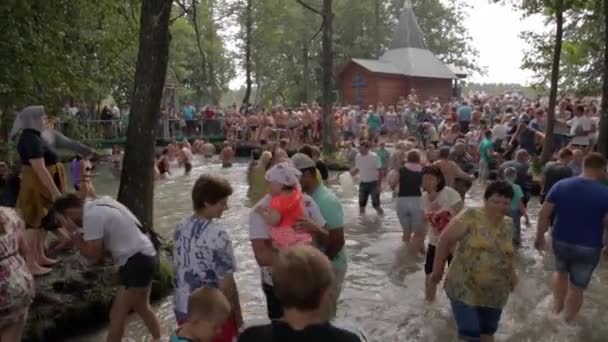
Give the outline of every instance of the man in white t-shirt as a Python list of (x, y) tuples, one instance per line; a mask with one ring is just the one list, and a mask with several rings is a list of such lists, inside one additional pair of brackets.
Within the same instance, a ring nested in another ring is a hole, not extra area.
[(570, 129), (570, 135), (572, 136), (571, 143), (573, 147), (585, 149), (588, 148), (591, 142), (590, 135), (593, 131), (593, 122), (586, 116), (585, 111), (585, 107), (582, 105), (578, 105), (575, 109), (575, 117), (569, 121)]
[(73, 194), (68, 194), (54, 202), (53, 208), (60, 222), (72, 235), (72, 240), (82, 256), (93, 262), (99, 262), (104, 259), (106, 250), (110, 253), (115, 265), (119, 267), (118, 272), (121, 287), (114, 300), (110, 314), (110, 322), (107, 341), (121, 341), (128, 316), (131, 311), (135, 311), (142, 319), (155, 340), (160, 340), (161, 335), (159, 322), (150, 305), (149, 301), (152, 279), (158, 268), (158, 254), (149, 236), (142, 232), (141, 225), (135, 216), (123, 205), (110, 197), (103, 197), (90, 201), (85, 202), (79, 197)]
[(503, 142), (507, 138), (508, 134), (508, 128), (504, 125), (501, 122), (500, 118), (496, 118), (494, 121), (494, 125), (492, 129), (492, 143), (493, 141), (495, 147), (502, 147)]
[(370, 151), (370, 147), (368, 142), (364, 141), (360, 144), (359, 153), (355, 159), (355, 165), (353, 169), (351, 169), (351, 174), (354, 176), (358, 174), (360, 178), (359, 191), (359, 201), (360, 213), (364, 215), (368, 200), (371, 195), (373, 208), (374, 207), (379, 215), (383, 215), (383, 211), (380, 205), (381, 181), (383, 176), (381, 170), (381, 161), (377, 154)]
[[(274, 293), (274, 289), (272, 279), (271, 266), (278, 251), (272, 244), (269, 227), (265, 220), (258, 213), (258, 207), (269, 206), (271, 197), (267, 194), (252, 208), (249, 218), (249, 237), (256, 260), (261, 270), (262, 288), (267, 300), (267, 309), (269, 319), (274, 320), (282, 318), (284, 312), (283, 307), (279, 300)], [(302, 194), (302, 206), (304, 210), (305, 218), (300, 220), (295, 224), (301, 228), (307, 230), (314, 238), (318, 235), (324, 235), (326, 238), (327, 232), (323, 227), (327, 224), (314, 200), (308, 194)]]

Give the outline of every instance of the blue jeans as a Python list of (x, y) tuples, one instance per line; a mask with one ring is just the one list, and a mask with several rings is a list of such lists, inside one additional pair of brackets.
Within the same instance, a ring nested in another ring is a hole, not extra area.
[(602, 248), (596, 248), (576, 245), (563, 242), (553, 239), (553, 249), (555, 257), (556, 271), (560, 273), (568, 273), (570, 284), (582, 289), (586, 289), (590, 283), (592, 275), (600, 260), (602, 252)]
[(450, 299), (453, 314), (457, 325), (460, 338), (466, 341), (479, 341), (482, 334), (483, 335), (494, 335), (497, 331), (502, 312), (502, 309), (474, 306), (468, 305), (458, 300)]

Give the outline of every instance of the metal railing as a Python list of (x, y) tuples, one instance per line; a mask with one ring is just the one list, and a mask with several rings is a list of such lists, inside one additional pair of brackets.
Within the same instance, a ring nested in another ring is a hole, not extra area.
[[(180, 119), (162, 119), (159, 121), (158, 134), (158, 138), (167, 140), (200, 137), (220, 136), (224, 134), (224, 124), (223, 120), (211, 119), (198, 119), (189, 121), (185, 121)], [(117, 140), (126, 138), (128, 123), (126, 120), (121, 120), (116, 119), (112, 120), (85, 120), (80, 122), (86, 127), (87, 134), (87, 138), (91, 140)]]

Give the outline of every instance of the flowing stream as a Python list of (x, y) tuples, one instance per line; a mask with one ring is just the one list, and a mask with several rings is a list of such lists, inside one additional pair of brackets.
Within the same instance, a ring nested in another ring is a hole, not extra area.
[[(383, 193), (384, 218), (379, 218), (369, 208), (366, 216), (359, 216), (356, 198), (342, 198), (346, 223), (346, 244), (349, 260), (348, 272), (339, 304), (338, 318), (364, 330), (371, 341), (385, 342), (400, 341), (456, 341), (455, 327), (445, 294), (440, 289), (436, 304), (426, 304), (423, 297), (424, 281), (423, 260), (409, 257), (403, 247), (395, 206), (389, 193)], [(580, 322), (569, 327), (550, 312), (552, 306), (550, 284), (553, 261), (551, 254), (541, 255), (532, 248), (535, 229), (525, 227), (522, 222), (523, 247), (517, 252), (516, 261), (519, 283), (504, 311), (496, 341), (539, 342), (608, 341), (608, 270), (605, 264), (600, 264), (586, 294)], [(157, 183), (155, 193), (155, 226), (164, 236), (170, 236), (175, 223), (191, 213), (190, 191), (197, 177), (204, 173), (221, 175), (231, 182), (234, 192), (229, 201), (229, 208), (220, 221), (226, 228), (232, 239), (238, 264), (236, 278), (246, 323), (261, 322), (266, 318), (265, 299), (260, 287), (259, 271), (249, 244), (247, 220), (249, 214), (245, 176), (247, 166), (246, 161), (224, 170), (217, 161), (195, 160), (195, 166), (190, 176), (182, 176), (183, 170), (175, 169), (177, 176)], [(167, 298), (157, 304), (165, 341), (175, 328), (171, 299)], [(119, 187), (103, 164), (94, 180), (98, 193), (115, 196)], [(150, 341), (148, 334), (142, 322), (135, 317), (130, 317), (124, 341)], [(466, 206), (480, 206), (483, 190), (475, 186), (467, 199)], [(104, 341), (104, 330), (69, 340), (73, 342)], [(528, 205), (534, 228), (539, 206), (536, 198)]]

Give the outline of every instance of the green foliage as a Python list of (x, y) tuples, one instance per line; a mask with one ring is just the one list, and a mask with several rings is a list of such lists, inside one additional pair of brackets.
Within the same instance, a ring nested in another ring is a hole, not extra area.
[[(48, 1), (26, 0), (7, 0), (0, 3), (0, 64), (4, 68), (0, 76), (0, 112), (7, 113), (27, 105), (44, 104), (51, 113), (57, 114), (67, 99), (84, 106), (94, 113), (99, 103), (110, 96), (121, 107), (127, 107), (132, 93), (138, 45), (140, 0), (62, 0)], [(253, 24), (252, 59), (256, 103), (282, 102), (294, 104), (320, 97), (321, 68), (320, 64), (321, 38), (318, 33), (322, 19), (293, 0), (253, 0), (252, 13)], [(229, 47), (237, 47), (239, 55), (244, 53), (244, 35), (245, 1), (223, 0), (179, 0), (174, 2), (171, 31), (170, 65), (180, 84), (177, 93), (180, 100), (191, 100), (199, 104), (219, 103), (223, 94), (229, 92), (228, 83), (235, 75), (235, 68), (243, 56), (235, 56)], [(350, 57), (375, 58), (382, 54), (389, 44), (403, 0), (334, 0), (334, 38), (335, 74)], [(429, 46), (443, 61), (473, 70), (480, 70), (476, 65), (476, 55), (463, 24), (465, 0), (413, 0), (414, 7)], [(312, 7), (321, 8), (321, 0), (306, 0)], [(11, 124), (7, 118), (5, 126)]]
[(0, 29), (0, 64), (6, 67), (0, 75), (0, 104), (5, 108), (13, 108), (38, 103), (44, 104), (53, 111), (61, 107), (65, 96), (71, 96), (79, 100), (95, 103), (110, 91), (115, 76), (123, 72), (121, 56), (125, 50), (136, 47), (137, 18), (132, 16), (133, 7), (129, 2), (113, 0), (101, 0), (97, 1), (75, 0), (40, 1), (28, 0), (7, 0), (0, 3), (0, 15), (3, 19)]
[[(294, 104), (319, 97), (321, 72), (320, 62), (321, 40), (318, 32), (321, 25), (321, 17), (304, 8), (293, 0), (255, 0), (253, 4), (253, 58), (255, 82), (259, 91), (256, 97), (258, 103), (266, 104), (280, 102)], [(382, 1), (378, 0), (334, 0), (334, 59), (337, 73), (340, 67), (351, 58), (376, 58), (386, 51), (390, 42), (398, 17), (403, 5), (403, 0)], [(477, 52), (471, 45), (471, 41), (464, 24), (466, 6), (464, 1), (414, 0), (413, 5), (428, 45), (444, 62), (454, 64), (470, 71), (484, 71), (476, 64)], [(247, 13), (243, 5), (239, 13), (239, 22), (242, 29), (238, 36), (241, 42), (239, 47), (242, 52), (241, 59), (244, 59), (244, 24)], [(304, 1), (317, 9), (321, 8), (321, 0)], [(309, 89), (305, 89), (308, 80), (310, 82)]]
[[(601, 91), (603, 68), (604, 35), (603, 0), (564, 0), (564, 25), (563, 44), (560, 62), (559, 88), (561, 92), (572, 93), (579, 95), (598, 95)], [(555, 40), (555, 22), (556, 0), (525, 0), (493, 1), (510, 4), (523, 11), (524, 15), (541, 14), (545, 16), (546, 24), (554, 28), (548, 32), (540, 32), (524, 31), (521, 35), (528, 45), (523, 62), (521, 66), (534, 72), (536, 86), (548, 88), (550, 78)]]

